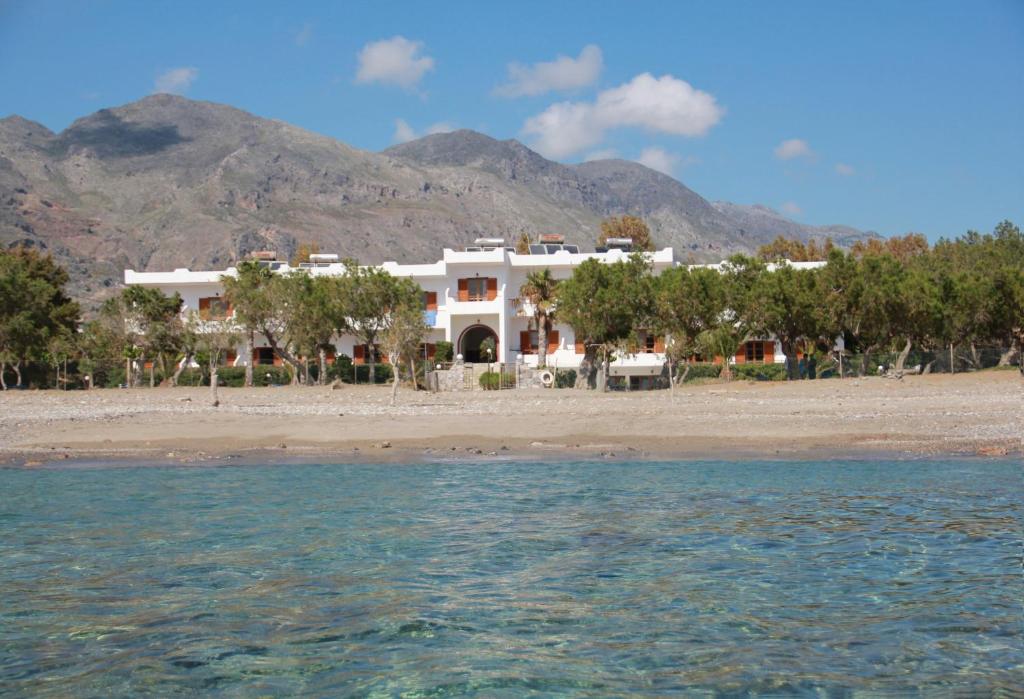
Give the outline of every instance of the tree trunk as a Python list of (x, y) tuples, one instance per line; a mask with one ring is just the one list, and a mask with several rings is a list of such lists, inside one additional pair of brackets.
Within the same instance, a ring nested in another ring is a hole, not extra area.
[(595, 388), (595, 369), (597, 349), (586, 344), (584, 355), (579, 367), (576, 380), (574, 387), (578, 389), (591, 388)]
[(156, 362), (151, 360), (149, 370), (149, 387), (154, 389), (155, 385), (155, 366)]
[(952, 342), (949, 347), (950, 369), (951, 374), (955, 373), (955, 362), (954, 349), (954, 345)]
[(610, 356), (609, 351), (605, 350), (602, 361), (601, 392), (607, 392), (610, 368)]
[(786, 341), (782, 341), (781, 345), (786, 358), (787, 380), (796, 380), (800, 378), (799, 373), (799, 361), (794, 343)]
[(326, 368), (326, 350), (321, 346), (319, 349), (319, 362), (318, 385), (322, 386), (325, 385), (327, 369)]
[(974, 342), (971, 342), (969, 346), (970, 348), (970, 362), (974, 370), (976, 371), (981, 369), (981, 359), (978, 353), (977, 348)]
[(410, 379), (412, 387), (414, 391), (419, 390), (418, 384), (416, 378), (415, 361), (414, 357), (410, 356), (409, 359)]
[(262, 332), (266, 338), (272, 350), (284, 360), (290, 367), (292, 371), (292, 384), (298, 383), (298, 377), (301, 369), (301, 365), (298, 359), (285, 347), (279, 344), (273, 333), (264, 328)]
[(22, 376), (20, 368), (21, 361), (20, 359), (12, 363), (12, 367), (15, 373), (17, 382), (16, 387), (20, 388), (22, 385)]
[(685, 368), (682, 374), (678, 379), (678, 384), (683, 384), (691, 370), (692, 366), (688, 360), (685, 364)]
[(187, 351), (184, 357), (176, 369), (170, 381), (172, 387), (176, 387), (181, 375), (186, 367), (192, 362), (192, 354)]
[(1014, 340), (1008, 350), (1002, 353), (997, 366), (1010, 366), (1014, 357), (1018, 354), (1019, 347), (1016, 340)]
[(670, 399), (673, 403), (675, 400), (675, 385), (673, 367), (673, 363), (670, 355), (666, 355), (666, 360), (668, 368), (668, 380), (670, 392)]
[(254, 335), (252, 331), (250, 331), (247, 336), (246, 349), (247, 355), (247, 359), (245, 367), (245, 376), (244, 383), (245, 387), (252, 387), (254, 382), (253, 379), (253, 355)]
[(132, 361), (130, 358), (126, 358), (125, 375), (125, 386), (129, 388), (133, 387), (132, 366)]
[(537, 319), (538, 331), (538, 346), (537, 350), (538, 362), (538, 368), (544, 368), (546, 365), (546, 359), (548, 336), (548, 332), (547, 323), (540, 318)]
[(397, 394), (399, 386), (399, 375), (397, 359), (392, 360), (393, 374), (393, 381), (391, 397), (391, 405), (393, 406), (396, 404)]
[(310, 382), (309, 361), (307, 357), (303, 361), (303, 383), (309, 386)]
[(909, 355), (912, 345), (912, 341), (908, 338), (905, 343), (905, 345), (898, 355), (895, 367), (895, 372), (901, 372), (904, 370), (904, 366)]
[(211, 403), (214, 408), (219, 406), (218, 388), (219, 380), (217, 362), (211, 362), (210, 371)]
[(5, 391), (9, 389), (8, 388), (5, 378), (5, 374), (7, 369), (7, 361), (0, 361), (0, 388)]
[(930, 374), (934, 365), (936, 360), (934, 359), (926, 363), (922, 370), (922, 374)]

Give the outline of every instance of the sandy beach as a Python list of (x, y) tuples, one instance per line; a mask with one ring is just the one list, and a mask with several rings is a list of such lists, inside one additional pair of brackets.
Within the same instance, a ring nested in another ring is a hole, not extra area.
[(974, 374), (768, 383), (733, 382), (683, 386), (672, 401), (667, 391), (600, 394), (570, 390), (538, 390), (433, 394), (402, 389), (397, 406), (391, 407), (389, 386), (295, 387), (220, 390), (221, 407), (209, 406), (209, 390), (196, 388), (75, 391), (9, 391), (0, 396), (0, 456), (6, 463), (36, 465), (54, 460), (111, 458), (183, 462), (217, 459), (300, 459), (304, 457), (396, 461), (452, 455), (593, 458), (800, 458), (887, 452), (909, 455), (1016, 455), (1024, 451), (1024, 383), (1017, 372), (999, 371)]

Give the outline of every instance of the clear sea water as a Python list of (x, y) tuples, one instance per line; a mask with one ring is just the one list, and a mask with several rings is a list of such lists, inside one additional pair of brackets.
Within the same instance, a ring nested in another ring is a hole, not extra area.
[(758, 697), (1017, 696), (1024, 684), (1022, 546), (1024, 478), (1020, 462), (948, 461), (485, 463), (109, 468), (0, 471), (0, 694), (32, 697), (255, 696), (699, 696)]

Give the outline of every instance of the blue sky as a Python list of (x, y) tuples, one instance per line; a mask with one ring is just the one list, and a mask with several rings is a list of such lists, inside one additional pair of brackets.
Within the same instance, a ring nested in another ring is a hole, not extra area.
[(499, 138), (516, 138), (565, 163), (611, 154), (660, 167), (708, 199), (767, 204), (809, 224), (844, 223), (888, 235), (920, 230), (933, 239), (975, 229), (987, 231), (1005, 217), (1024, 225), (1024, 1), (965, 2), (608, 2), (406, 3), (28, 2), (0, 0), (0, 115), (16, 113), (58, 130), (95, 109), (128, 103), (160, 89), (231, 105), (334, 137), (360, 148), (377, 150), (432, 129), (469, 127)]

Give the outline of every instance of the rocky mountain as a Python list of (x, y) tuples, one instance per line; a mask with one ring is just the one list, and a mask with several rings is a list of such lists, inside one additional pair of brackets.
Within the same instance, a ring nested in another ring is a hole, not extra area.
[(74, 292), (94, 302), (120, 283), (124, 269), (223, 268), (255, 249), (274, 249), (287, 257), (304, 241), (365, 262), (436, 260), (443, 247), (461, 246), (480, 236), (515, 238), (521, 233), (559, 232), (586, 248), (592, 246), (600, 220), (608, 215), (637, 214), (648, 220), (657, 243), (704, 260), (716, 260), (733, 251), (752, 251), (779, 233), (804, 238), (841, 234), (844, 241), (865, 235), (853, 229), (805, 227), (765, 208), (710, 203), (672, 178), (632, 162), (609, 160), (571, 166), (549, 161), (514, 140), (500, 141), (472, 131), (436, 134), (377, 153), (363, 151), (279, 121), (263, 119), (230, 107), (168, 95), (155, 95), (118, 108), (102, 110), (78, 120), (60, 134), (16, 115), (0, 120), (0, 246), (30, 245), (51, 251), (71, 271)]

